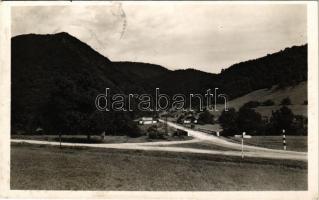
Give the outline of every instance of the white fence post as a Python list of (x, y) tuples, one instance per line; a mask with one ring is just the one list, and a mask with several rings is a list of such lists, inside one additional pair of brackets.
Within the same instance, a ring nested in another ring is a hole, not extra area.
[(283, 147), (285, 151), (286, 149), (286, 142), (285, 129), (282, 130), (283, 134)]

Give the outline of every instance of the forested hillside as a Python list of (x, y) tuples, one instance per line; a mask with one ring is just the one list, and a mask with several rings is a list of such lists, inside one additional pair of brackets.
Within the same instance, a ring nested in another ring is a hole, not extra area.
[(213, 89), (217, 87), (231, 99), (248, 93), (258, 89), (267, 88), (277, 84), (281, 87), (291, 86), (307, 79), (307, 45), (291, 47), (274, 54), (268, 55), (264, 57), (236, 64), (224, 70), (219, 74), (213, 74), (192, 69), (172, 71), (158, 65), (144, 63), (124, 62), (114, 62), (100, 54), (86, 44), (67, 33), (60, 33), (51, 35), (41, 35), (31, 34), (12, 37), (12, 103), (12, 131), (34, 131), (38, 126), (49, 132), (57, 131), (83, 133), (94, 131), (101, 131), (106, 129), (111, 132), (117, 132), (126, 133), (128, 129), (134, 135), (134, 125), (131, 120), (136, 117), (137, 112), (118, 113), (114, 112), (98, 112), (95, 107), (94, 102), (96, 95), (104, 92), (107, 87), (114, 93), (138, 93), (136, 94), (147, 93), (153, 94), (155, 87), (159, 87), (162, 93), (173, 94), (205, 93), (206, 89)]

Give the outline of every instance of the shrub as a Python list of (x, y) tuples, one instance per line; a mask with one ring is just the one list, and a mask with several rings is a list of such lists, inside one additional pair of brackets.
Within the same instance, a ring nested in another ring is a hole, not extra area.
[(184, 117), (184, 115), (180, 115), (177, 120), (177, 123), (182, 124)]
[(147, 134), (148, 138), (153, 139), (164, 139), (164, 134), (158, 131), (157, 125), (154, 125), (150, 127), (147, 129)]
[(260, 106), (260, 102), (256, 101), (250, 101), (246, 103), (242, 106), (244, 107), (251, 108), (255, 108), (259, 106)]
[(274, 101), (273, 101), (269, 99), (265, 101), (261, 104), (264, 106), (271, 106), (275, 105)]
[(282, 99), (281, 104), (282, 105), (291, 105), (291, 101), (289, 97)]

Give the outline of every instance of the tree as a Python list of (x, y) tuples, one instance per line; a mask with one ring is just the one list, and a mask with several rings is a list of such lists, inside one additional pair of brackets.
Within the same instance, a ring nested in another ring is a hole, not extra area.
[(255, 134), (260, 133), (263, 127), (263, 123), (261, 115), (251, 108), (243, 106), (239, 109), (238, 114), (237, 126), (239, 131), (242, 132), (246, 132), (250, 134)]
[(307, 135), (307, 126), (308, 128), (307, 124), (308, 122), (307, 118), (301, 115), (295, 115), (294, 121), (292, 125), (293, 130), (295, 135)]
[(294, 114), (293, 113), (288, 107), (284, 106), (279, 109), (280, 110), (274, 111), (273, 110), (272, 115), (270, 119), (271, 130), (275, 132), (276, 133), (282, 133), (280, 132), (284, 129), (288, 132), (286, 133), (291, 133), (292, 131), (292, 126), (294, 118)]
[(238, 132), (237, 121), (238, 118), (238, 114), (234, 108), (231, 108), (227, 111), (224, 110), (221, 114), (218, 120), (223, 129), (223, 134), (228, 135), (233, 135)]

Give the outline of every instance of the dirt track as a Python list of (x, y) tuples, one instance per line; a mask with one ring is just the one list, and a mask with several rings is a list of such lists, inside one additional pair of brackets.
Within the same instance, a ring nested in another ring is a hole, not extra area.
[[(185, 141), (165, 142), (159, 142), (137, 143), (125, 143), (103, 144), (94, 144), (72, 143), (62, 143), (63, 146), (69, 146), (88, 147), (101, 148), (124, 149), (140, 150), (151, 151), (164, 151), (185, 153), (189, 153), (210, 154), (214, 155), (235, 156), (241, 156), (241, 151), (227, 151), (211, 150), (191, 148), (164, 146), (162, 145), (171, 145), (175, 144), (190, 143), (199, 142), (202, 140), (196, 139), (192, 140)], [(271, 158), (274, 159), (283, 159), (296, 160), (307, 161), (307, 156), (305, 153), (295, 152), (285, 152), (281, 153), (267, 152), (249, 151), (245, 151), (244, 154), (245, 157)], [(12, 139), (11, 142), (16, 143), (25, 143), (36, 144), (53, 145), (57, 146), (61, 144), (58, 142), (53, 142), (32, 140), (28, 140)]]
[[(103, 148), (122, 149), (147, 150), (148, 151), (165, 151), (187, 153), (213, 154), (217, 155), (234, 156), (242, 156), (241, 149), (242, 148), (241, 144), (236, 143), (232, 142), (226, 140), (221, 137), (210, 135), (206, 133), (191, 129), (182, 126), (171, 122), (167, 122), (161, 119), (160, 122), (165, 123), (169, 126), (183, 130), (189, 132), (187, 133), (195, 139), (183, 141), (170, 141), (156, 142), (134, 143), (120, 143), (98, 144), (69, 143), (64, 142), (60, 143), (64, 146), (71, 146)], [(270, 158), (273, 159), (283, 159), (296, 160), (307, 161), (307, 153), (303, 152), (288, 151), (271, 149), (260, 147), (248, 145), (244, 145), (244, 156), (247, 157)], [(209, 143), (213, 145), (228, 148), (226, 149), (230, 149), (225, 151), (218, 150), (200, 149), (194, 148), (178, 147), (170, 146), (172, 145), (188, 143), (197, 143), (202, 142)], [(19, 139), (11, 139), (11, 142), (18, 143), (44, 144), (47, 145), (60, 145), (59, 142), (54, 142), (33, 140)]]

